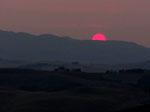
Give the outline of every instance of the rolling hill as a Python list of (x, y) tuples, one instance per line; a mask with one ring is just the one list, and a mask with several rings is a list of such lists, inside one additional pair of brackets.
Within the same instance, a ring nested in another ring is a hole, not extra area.
[(77, 40), (67, 37), (60, 37), (53, 35), (48, 34), (38, 35), (33, 35), (26, 33), (20, 33), (4, 31), (0, 31), (0, 49), (1, 55), (0, 57), (13, 60), (17, 60), (42, 61), (50, 60), (71, 61), (92, 62), (96, 63), (107, 64), (112, 64), (129, 63), (140, 62), (150, 60), (150, 49), (132, 42), (116, 41), (108, 41), (104, 42), (88, 40)]

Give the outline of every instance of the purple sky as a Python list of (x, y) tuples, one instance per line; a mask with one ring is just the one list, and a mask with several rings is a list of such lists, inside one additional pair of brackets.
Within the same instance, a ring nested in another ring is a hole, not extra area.
[(100, 33), (104, 33), (109, 40), (120, 40), (131, 41), (148, 46), (150, 46), (150, 0), (0, 0), (0, 29), (4, 30), (8, 30), (20, 32), (27, 32), (35, 34), (48, 33), (54, 34), (62, 36), (70, 36), (77, 39), (91, 39), (93, 34)]

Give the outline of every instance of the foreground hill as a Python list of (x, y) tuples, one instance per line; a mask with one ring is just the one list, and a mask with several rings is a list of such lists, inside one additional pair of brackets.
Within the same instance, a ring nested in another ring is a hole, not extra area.
[(150, 105), (139, 105), (139, 106), (132, 108), (118, 111), (116, 112), (149, 112), (150, 110)]
[(76, 40), (66, 37), (60, 37), (53, 35), (46, 34), (44, 35), (40, 35), (38, 36), (25, 33), (19, 33), (4, 31), (0, 31), (0, 49), (1, 55), (0, 57), (13, 60), (21, 60), (19, 59), (26, 60), (33, 60), (37, 61), (42, 60), (48, 60), (79, 61), (84, 61), (101, 63), (110, 64), (129, 63), (136, 62), (140, 62), (148, 60), (150, 60), (150, 49), (143, 46), (138, 45), (134, 43), (129, 42), (117, 41), (111, 41), (103, 42), (87, 40)]
[[(137, 107), (138, 105), (142, 105), (150, 103), (150, 96), (141, 88), (134, 84), (125, 83), (119, 79), (116, 80), (108, 78), (113, 75), (118, 74), (117, 78), (122, 76), (125, 77), (127, 82), (131, 77), (133, 81), (138, 79), (133, 79), (134, 72), (130, 72), (130, 77), (125, 75), (129, 73), (124, 72), (119, 74), (117, 73), (103, 73), (105, 74), (74, 72), (66, 72), (68, 71), (60, 72), (54, 72), (34, 70), (30, 70), (10, 69), (0, 69), (0, 111), (3, 112), (61, 112), (113, 112), (119, 110), (123, 110), (129, 108)], [(149, 74), (149, 72), (142, 72), (136, 75), (142, 75)]]

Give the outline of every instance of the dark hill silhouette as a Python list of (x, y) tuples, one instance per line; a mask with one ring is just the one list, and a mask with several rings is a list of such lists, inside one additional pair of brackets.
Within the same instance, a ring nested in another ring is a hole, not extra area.
[(149, 112), (150, 110), (150, 105), (146, 104), (148, 105), (141, 105), (137, 107), (129, 109), (119, 110), (121, 111), (115, 111), (118, 112)]
[(88, 40), (77, 40), (67, 37), (60, 37), (53, 35), (48, 34), (38, 35), (40, 36), (33, 35), (26, 33), (19, 33), (4, 31), (0, 31), (0, 47), (1, 57), (4, 58), (14, 60), (22, 59), (25, 60), (36, 60), (34, 61), (41, 60), (49, 60), (78, 61), (84, 61), (101, 63), (110, 64), (115, 64), (124, 63), (145, 61), (150, 59), (150, 49), (145, 47), (131, 42), (117, 41), (111, 41), (103, 42)]
[[(116, 80), (110, 80), (107, 76), (111, 77), (113, 74), (116, 75), (121, 76), (124, 74), (128, 75), (128, 71), (121, 73), (89, 73), (69, 71), (52, 71), (54, 72), (40, 70), (20, 69), (6, 68), (4, 69), (0, 69), (0, 112), (116, 112), (116, 110), (122, 110), (118, 112), (125, 112), (129, 110), (128, 109), (136, 107), (140, 105), (150, 104), (150, 96), (142, 89), (135, 85), (129, 84), (125, 84), (123, 81), (119, 82)], [(148, 112), (149, 106), (143, 107), (138, 108), (143, 111), (144, 107)], [(137, 74), (144, 75), (144, 72)], [(131, 78), (134, 73), (129, 75)], [(149, 75), (150, 71), (147, 71)], [(131, 70), (132, 72), (136, 70)], [(131, 112), (136, 112), (135, 110)]]

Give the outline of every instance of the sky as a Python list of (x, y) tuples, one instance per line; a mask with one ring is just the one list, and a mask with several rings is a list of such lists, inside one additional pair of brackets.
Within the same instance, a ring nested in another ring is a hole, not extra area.
[(91, 39), (94, 34), (101, 33), (106, 36), (108, 40), (119, 40), (135, 42), (146, 46), (150, 47), (150, 0), (0, 0), (0, 30), (4, 30), (20, 32), (26, 32), (34, 34), (54, 34), (60, 36), (68, 36), (76, 39), (80, 39), (84, 40)]

